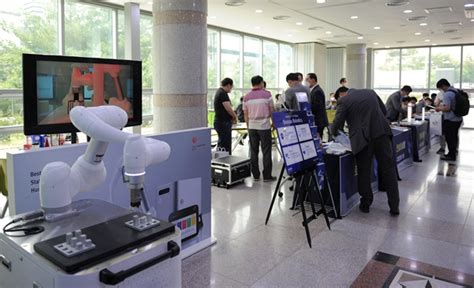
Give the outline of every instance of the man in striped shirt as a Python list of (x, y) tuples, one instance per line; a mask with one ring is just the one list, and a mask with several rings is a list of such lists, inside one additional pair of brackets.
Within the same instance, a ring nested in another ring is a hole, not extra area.
[(252, 174), (255, 180), (260, 180), (260, 175), (259, 162), (258, 158), (259, 152), (259, 146), (261, 146), (263, 157), (263, 177), (264, 181), (273, 181), (277, 178), (272, 175), (272, 157), (271, 152), (272, 148), (271, 123), (271, 117), (274, 107), (271, 93), (264, 89), (264, 82), (262, 76), (255, 76), (251, 78), (252, 89), (244, 98), (244, 115), (249, 133), (251, 156), (251, 164)]

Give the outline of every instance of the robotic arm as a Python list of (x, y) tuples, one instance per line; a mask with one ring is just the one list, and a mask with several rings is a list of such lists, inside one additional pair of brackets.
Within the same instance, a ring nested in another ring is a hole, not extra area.
[(143, 187), (146, 167), (153, 164), (157, 164), (168, 159), (170, 152), (170, 147), (167, 143), (137, 135), (127, 133), (120, 130), (126, 125), (128, 116), (124, 110), (116, 106), (109, 105), (89, 108), (78, 106), (72, 109), (70, 116), (72, 123), (81, 131), (88, 135), (91, 139), (84, 155), (80, 156), (71, 167), (63, 162), (53, 162), (48, 164), (43, 168), (40, 180), (40, 199), (42, 208), (48, 213), (61, 213), (69, 211), (72, 198), (78, 193), (95, 189), (104, 182), (107, 174), (102, 159), (106, 151), (109, 142), (116, 142), (125, 143), (124, 150), (124, 174), (127, 179), (131, 195), (131, 206), (138, 207), (141, 201), (141, 191)]

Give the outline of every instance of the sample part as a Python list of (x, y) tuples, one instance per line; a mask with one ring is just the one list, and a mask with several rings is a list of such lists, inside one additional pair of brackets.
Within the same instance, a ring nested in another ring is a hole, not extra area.
[(75, 230), (74, 232), (70, 232), (65, 234), (66, 242), (54, 245), (55, 250), (67, 257), (72, 257), (84, 253), (93, 249), (96, 247), (92, 240), (88, 239), (86, 234), (83, 234), (81, 230)]
[(133, 215), (131, 220), (125, 222), (125, 225), (137, 231), (141, 232), (157, 226), (160, 225), (160, 221), (156, 219), (154, 219), (151, 215), (141, 216), (137, 215)]

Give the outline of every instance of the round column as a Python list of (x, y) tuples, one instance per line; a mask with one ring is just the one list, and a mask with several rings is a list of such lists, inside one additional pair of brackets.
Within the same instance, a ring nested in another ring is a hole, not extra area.
[(207, 0), (153, 0), (153, 17), (154, 21), (153, 30), (153, 113), (154, 117), (153, 124), (155, 133), (202, 127), (207, 126)]
[(346, 77), (348, 81), (348, 86), (351, 88), (361, 89), (366, 88), (366, 76), (367, 50), (365, 44), (349, 44), (346, 48)]

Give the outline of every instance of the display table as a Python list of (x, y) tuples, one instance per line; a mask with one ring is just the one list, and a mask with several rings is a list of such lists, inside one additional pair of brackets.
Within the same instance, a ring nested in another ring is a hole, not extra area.
[[(359, 203), (360, 197), (358, 193), (357, 178), (357, 174), (354, 156), (350, 151), (341, 155), (325, 154), (324, 159), (326, 165), (326, 169), (329, 182), (334, 199), (335, 204), (335, 208), (339, 217), (346, 216), (350, 211), (354, 207)], [(378, 182), (376, 174), (376, 165), (374, 165), (374, 171), (372, 179), (372, 189), (374, 193), (378, 192)], [(327, 186), (322, 192), (327, 206), (330, 206), (330, 201)]]
[(392, 127), (393, 138), (392, 139), (393, 144), (394, 154), (396, 160), (398, 171), (402, 171), (404, 169), (413, 165), (413, 149), (411, 129), (406, 127)]
[(412, 138), (413, 156), (413, 160), (416, 162), (422, 162), (421, 157), (422, 155), (426, 154), (429, 150), (431, 146), (430, 132), (429, 121), (420, 121), (416, 120), (411, 122), (400, 122), (400, 127), (406, 127), (411, 129)]

